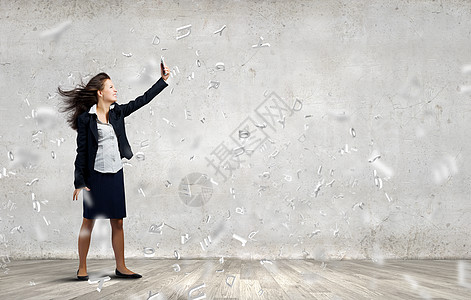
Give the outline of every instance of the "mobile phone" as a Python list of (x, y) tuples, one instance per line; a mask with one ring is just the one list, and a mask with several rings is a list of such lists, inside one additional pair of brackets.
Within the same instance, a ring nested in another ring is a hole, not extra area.
[(161, 56), (161, 68), (164, 72), (164, 75), (168, 75), (168, 74), (164, 69), (165, 67), (164, 58), (165, 57)]

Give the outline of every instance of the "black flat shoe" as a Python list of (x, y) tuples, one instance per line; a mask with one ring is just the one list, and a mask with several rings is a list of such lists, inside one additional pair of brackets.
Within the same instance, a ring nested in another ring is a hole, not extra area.
[(118, 278), (122, 278), (137, 279), (142, 277), (142, 275), (136, 273), (130, 274), (124, 274), (120, 272), (116, 269), (115, 268), (115, 273)]
[(77, 270), (77, 279), (81, 281), (85, 281), (89, 279), (89, 276), (88, 275), (84, 276), (79, 276), (78, 274), (79, 270)]

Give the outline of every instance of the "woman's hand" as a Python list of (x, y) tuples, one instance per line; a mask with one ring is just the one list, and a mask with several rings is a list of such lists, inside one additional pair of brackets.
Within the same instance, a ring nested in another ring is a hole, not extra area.
[(87, 189), (85, 190), (89, 191), (91, 190), (87, 187), (82, 187), (84, 188), (75, 189), (73, 195), (73, 201), (75, 200), (79, 200), (78, 199), (79, 194), (82, 189)]
[(170, 71), (168, 67), (164, 65), (163, 64), (163, 69), (162, 67), (162, 63), (161, 65), (161, 76), (165, 81), (169, 78), (170, 74)]

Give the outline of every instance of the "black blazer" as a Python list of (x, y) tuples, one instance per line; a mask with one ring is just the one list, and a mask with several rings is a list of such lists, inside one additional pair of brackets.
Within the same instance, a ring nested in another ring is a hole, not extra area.
[[(90, 171), (94, 169), (94, 165), (98, 146), (98, 134), (96, 116), (95, 114), (91, 114), (87, 111), (79, 115), (77, 121), (77, 153), (75, 162), (74, 181), (74, 185), (76, 189), (88, 186), (88, 180), (90, 176)], [(109, 121), (112, 125), (116, 134), (121, 158), (131, 159), (133, 155), (132, 151), (126, 136), (124, 122), (124, 118), (148, 103), (168, 85), (161, 77), (155, 84), (142, 95), (126, 104), (113, 103), (114, 107), (109, 112)]]

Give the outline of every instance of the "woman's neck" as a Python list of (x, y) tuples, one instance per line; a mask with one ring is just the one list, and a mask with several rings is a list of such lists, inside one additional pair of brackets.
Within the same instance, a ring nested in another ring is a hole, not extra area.
[(99, 119), (102, 123), (108, 123), (110, 107), (110, 104), (103, 103), (102, 101), (99, 101), (97, 105), (97, 110), (96, 108), (98, 120)]
[(107, 104), (99, 101), (97, 105), (97, 113), (105, 114), (108, 115), (110, 108), (110, 104)]

